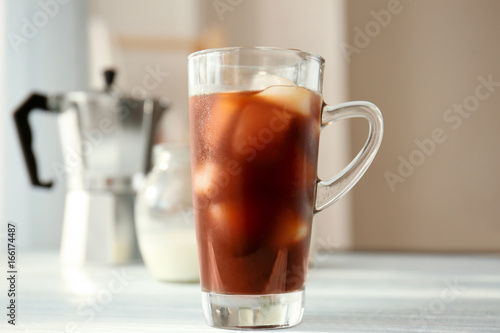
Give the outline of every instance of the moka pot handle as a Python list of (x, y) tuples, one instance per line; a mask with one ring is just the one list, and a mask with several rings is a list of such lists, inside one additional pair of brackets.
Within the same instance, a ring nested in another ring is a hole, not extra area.
[(32, 148), (32, 134), (28, 120), (28, 116), (31, 111), (35, 109), (39, 109), (45, 111), (49, 111), (48, 100), (47, 96), (37, 93), (33, 93), (15, 110), (14, 115), (17, 131), (22, 148), (23, 153), (28, 170), (31, 182), (35, 186), (49, 188), (53, 185), (53, 181), (43, 182), (39, 180), (36, 160)]

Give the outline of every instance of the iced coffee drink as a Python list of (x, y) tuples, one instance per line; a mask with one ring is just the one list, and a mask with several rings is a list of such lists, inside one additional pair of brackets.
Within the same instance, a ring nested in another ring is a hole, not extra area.
[(316, 178), (321, 96), (305, 88), (291, 86), (272, 86), (262, 91), (222, 92), (190, 97), (190, 114), (192, 133), (193, 189), (195, 216), (199, 249), (202, 289), (231, 294), (275, 294), (299, 290), (304, 286), (313, 211), (314, 191)]

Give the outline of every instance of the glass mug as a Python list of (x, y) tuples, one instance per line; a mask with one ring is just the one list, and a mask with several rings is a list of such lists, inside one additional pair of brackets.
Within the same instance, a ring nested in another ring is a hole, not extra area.
[[(383, 122), (379, 108), (368, 102), (351, 102), (333, 106), (323, 103), (321, 95), (324, 59), (317, 55), (299, 50), (257, 47), (241, 47), (204, 50), (191, 54), (188, 59), (189, 109), (190, 117), (193, 201), (202, 289), (202, 304), (207, 323), (215, 327), (236, 329), (289, 327), (300, 323), (303, 313), (308, 255), (313, 215), (329, 206), (349, 191), (364, 173), (374, 158), (382, 140)], [(320, 130), (332, 122), (354, 117), (366, 118), (369, 123), (369, 135), (364, 147), (349, 165), (338, 175), (326, 181), (317, 179), (318, 150)]]

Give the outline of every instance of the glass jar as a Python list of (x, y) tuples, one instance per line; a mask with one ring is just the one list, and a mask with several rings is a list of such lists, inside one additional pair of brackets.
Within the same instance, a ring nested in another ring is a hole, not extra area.
[(179, 282), (194, 282), (199, 280), (196, 240), (193, 217), (193, 212), (191, 192), (190, 153), (188, 145), (159, 144), (153, 147), (153, 169), (147, 176), (141, 188), (137, 194), (135, 205), (136, 228), (140, 252), (147, 268), (156, 279), (164, 281)]

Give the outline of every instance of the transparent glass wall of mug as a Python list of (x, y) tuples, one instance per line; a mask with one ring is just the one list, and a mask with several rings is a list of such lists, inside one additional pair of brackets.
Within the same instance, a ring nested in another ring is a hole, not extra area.
[[(382, 122), (379, 110), (372, 104), (364, 102), (344, 105), (339, 108), (323, 106), (321, 92), (324, 60), (319, 56), (302, 51), (270, 48), (233, 48), (202, 51), (188, 56), (193, 199), (199, 256), (204, 312), (208, 323), (213, 326), (231, 328), (287, 327), (298, 324), (302, 318), (308, 254), (313, 214), (325, 208), (343, 195), (359, 179), (374, 157), (382, 136)], [(328, 181), (317, 181), (318, 148), (320, 129), (330, 122), (349, 117), (366, 117), (370, 123), (369, 140), (355, 160), (337, 177)]]

